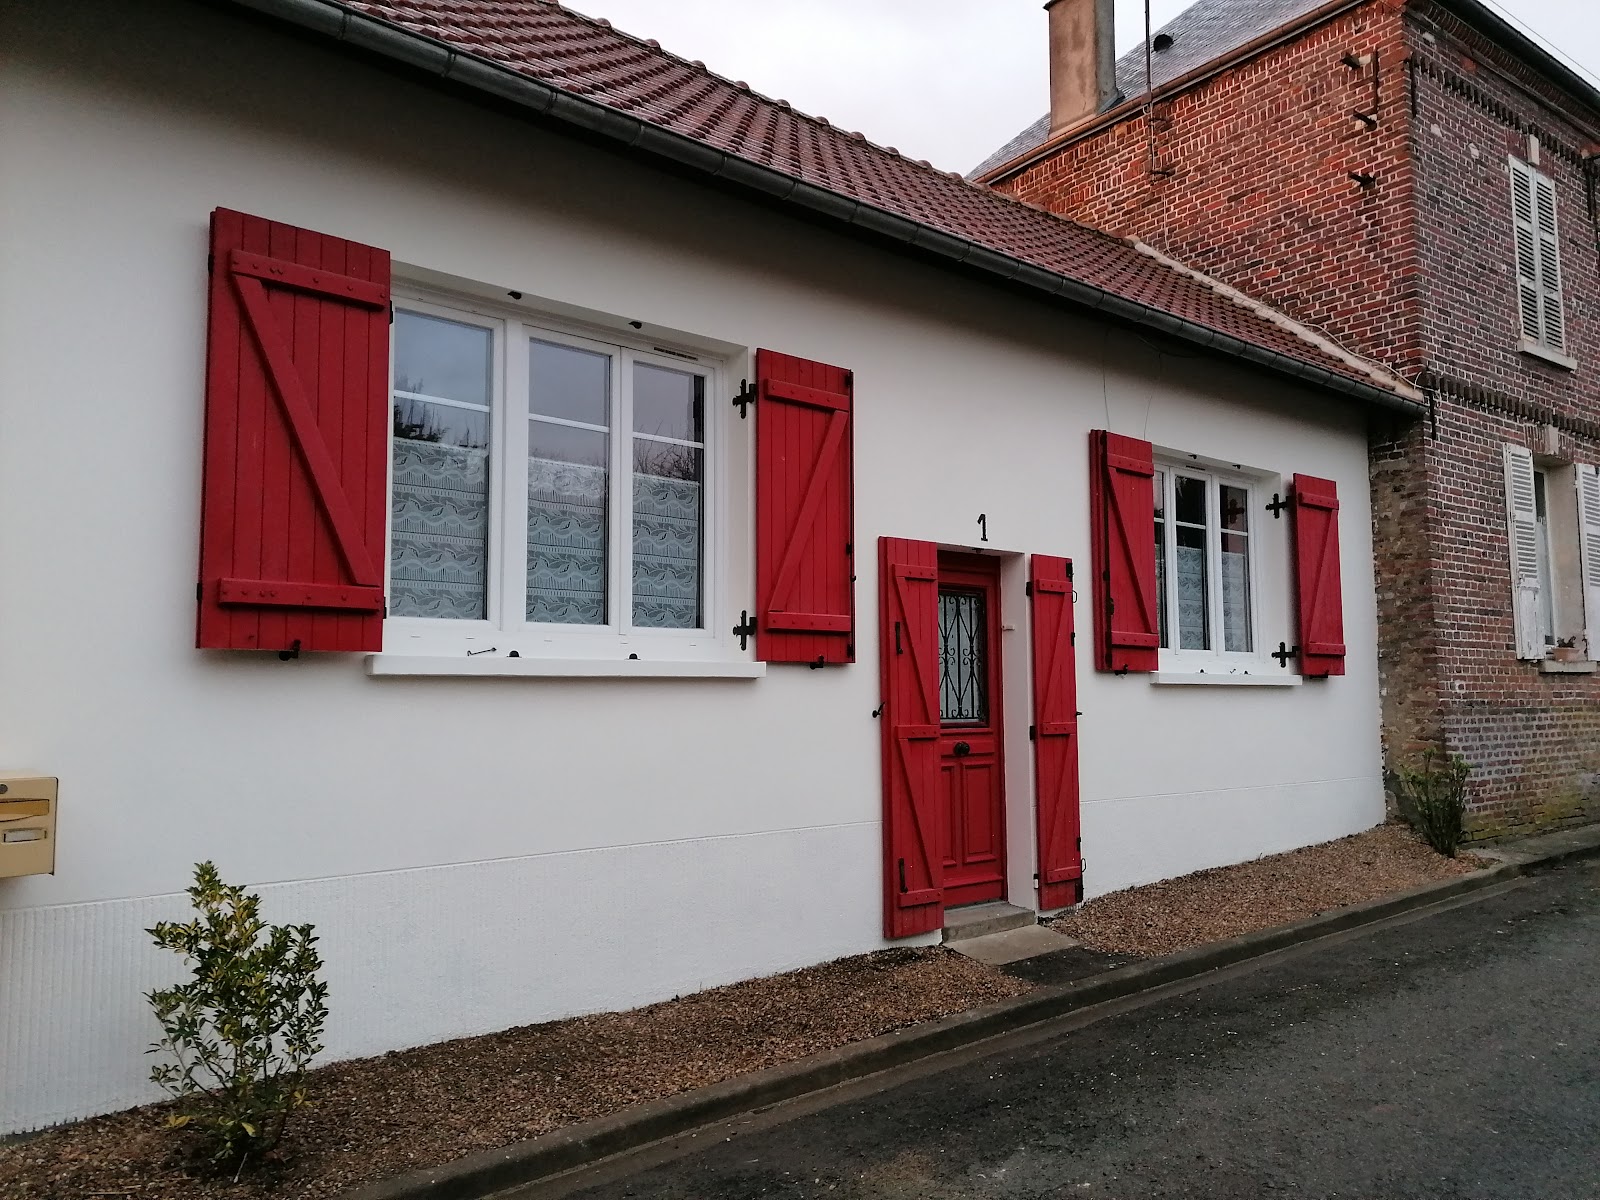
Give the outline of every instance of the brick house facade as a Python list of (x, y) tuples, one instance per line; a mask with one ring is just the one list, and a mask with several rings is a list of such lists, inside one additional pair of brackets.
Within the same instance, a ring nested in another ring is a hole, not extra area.
[[(1600, 464), (1600, 223), (1596, 205), (1600, 94), (1473, 0), (1358, 0), (1310, 5), (1264, 34), (1157, 83), (1145, 104), (1142, 50), (1118, 72), (1139, 71), (1140, 92), (1050, 136), (1042, 122), (979, 170), (978, 179), (1030, 202), (1152, 245), (1286, 311), (1423, 386), (1434, 409), (1429, 421), (1372, 427), (1371, 469), (1380, 611), (1386, 766), (1413, 763), (1427, 746), (1445, 747), (1473, 764), (1470, 827), (1482, 838), (1600, 817), (1600, 680), (1590, 659), (1600, 658), (1600, 561), (1589, 567), (1586, 597), (1578, 464)], [(1515, 160), (1531, 166), (1552, 184), (1559, 235), (1563, 354), (1525, 349), (1511, 180)], [(1531, 450), (1540, 481), (1539, 607), (1525, 616), (1547, 632), (1519, 630), (1508, 492), (1508, 445)], [(1162, 53), (1175, 53), (1199, 22), (1180, 18)], [(1202, 0), (1201, 8), (1242, 8), (1253, 0)], [(1574, 640), (1571, 652), (1543, 645)]]

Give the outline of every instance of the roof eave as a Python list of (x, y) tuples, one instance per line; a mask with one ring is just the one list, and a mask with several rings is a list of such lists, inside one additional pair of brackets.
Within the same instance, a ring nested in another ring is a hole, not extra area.
[(815, 185), (540, 81), (328, 0), (221, 0), (286, 23), (304, 31), (505, 102), (633, 152), (668, 162), (739, 189), (804, 210), (810, 215), (977, 274), (1184, 341), (1362, 402), (1413, 417), (1423, 414), (1424, 406), (1402, 395), (1177, 316)]
[(1478, 0), (1434, 0), (1442, 7), (1531, 65), (1553, 83), (1565, 90), (1595, 113), (1600, 115), (1600, 89), (1555, 57), (1547, 50)]

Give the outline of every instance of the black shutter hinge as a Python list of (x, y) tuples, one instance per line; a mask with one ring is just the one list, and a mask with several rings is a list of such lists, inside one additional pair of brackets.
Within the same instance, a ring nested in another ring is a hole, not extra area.
[(905, 867), (905, 860), (902, 858), (898, 860), (898, 875), (899, 889), (902, 894), (907, 891)]
[(389, 324), (392, 326), (395, 322), (395, 309), (392, 301), (389, 305)]
[(1025, 583), (1025, 596), (1029, 597), (1033, 597), (1033, 586), (1031, 582)]
[(732, 633), (740, 639), (740, 650), (748, 649), (748, 642), (750, 638), (754, 637), (757, 631), (756, 623), (747, 610), (741, 610), (741, 622), (733, 628)]
[(1076, 647), (1076, 635), (1075, 631), (1069, 632), (1070, 645)]
[(747, 419), (749, 406), (755, 403), (757, 398), (757, 392), (748, 379), (741, 380), (740, 390), (732, 402), (735, 407), (739, 408), (741, 419)]
[(1073, 563), (1069, 561), (1066, 565), (1066, 576), (1069, 581), (1074, 580), (1074, 568)]
[(1272, 512), (1275, 519), (1281, 519), (1282, 511), (1292, 505), (1292, 500), (1282, 497), (1275, 492), (1273, 496), (1273, 501), (1265, 506), (1266, 510)]
[(1031, 742), (1036, 740), (1036, 725), (1030, 725), (1029, 730), (1029, 738)]
[(196, 598), (197, 602), (203, 601), (203, 583), (197, 581), (196, 588)]

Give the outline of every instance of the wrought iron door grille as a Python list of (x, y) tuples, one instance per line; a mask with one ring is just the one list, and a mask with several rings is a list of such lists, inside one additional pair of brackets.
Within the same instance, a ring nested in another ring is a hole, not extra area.
[(941, 718), (943, 722), (986, 724), (988, 719), (987, 629), (985, 597), (981, 592), (958, 590), (940, 591), (939, 601), (941, 652)]

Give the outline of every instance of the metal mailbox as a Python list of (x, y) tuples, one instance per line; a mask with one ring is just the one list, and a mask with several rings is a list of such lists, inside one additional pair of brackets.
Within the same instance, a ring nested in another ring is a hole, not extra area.
[(54, 873), (58, 780), (54, 777), (0, 773), (0, 878)]

